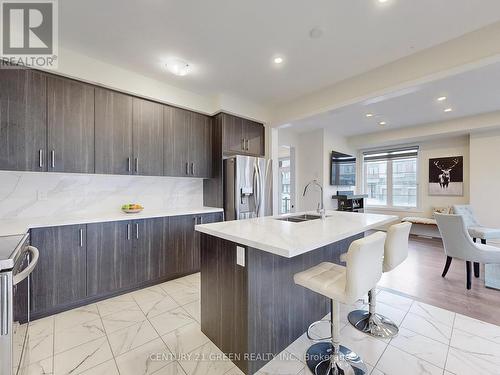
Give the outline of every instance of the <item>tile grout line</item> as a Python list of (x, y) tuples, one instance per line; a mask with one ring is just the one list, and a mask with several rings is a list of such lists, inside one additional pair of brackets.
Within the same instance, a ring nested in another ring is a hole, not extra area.
[(113, 360), (115, 364), (118, 374), (121, 374), (121, 372), (119, 368), (117, 363), (116, 358), (112, 349), (109, 339), (107, 330), (105, 328), (100, 311), (97, 305), (96, 305), (99, 315), (104, 331), (105, 335), (110, 351), (112, 355)]
[(443, 374), (445, 373), (448, 362), (448, 359), (451, 346), (451, 342), (455, 328), (456, 315), (458, 315), (455, 313), (453, 322), (452, 331), (449, 342), (447, 353), (444, 366), (443, 373)]
[[(374, 367), (373, 368), (372, 372), (376, 369), (380, 371), (377, 367), (380, 362), (381, 359), (385, 353), (387, 349), (392, 341), (392, 338), (391, 338), (384, 349), (384, 350), (380, 356), (379, 357)], [(411, 308), (415, 301), (412, 298), (412, 301), (405, 315), (401, 321), (401, 323), (398, 328), (399, 330), (402, 324), (409, 312)]]

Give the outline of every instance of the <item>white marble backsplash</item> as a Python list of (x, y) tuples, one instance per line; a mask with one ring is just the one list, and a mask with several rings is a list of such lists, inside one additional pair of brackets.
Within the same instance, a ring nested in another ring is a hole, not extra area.
[(53, 217), (70, 214), (74, 215), (99, 214), (117, 210), (125, 203), (139, 203), (148, 209), (203, 207), (203, 179), (159, 177), (52, 173), (0, 171), (0, 219), (19, 219), (45, 217)]

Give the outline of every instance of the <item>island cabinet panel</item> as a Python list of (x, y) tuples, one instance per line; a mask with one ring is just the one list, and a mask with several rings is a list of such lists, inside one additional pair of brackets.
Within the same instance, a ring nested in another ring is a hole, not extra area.
[(305, 270), (322, 262), (330, 262), (341, 264), (340, 256), (347, 251), (351, 242), (364, 236), (360, 234), (292, 258), (287, 258), (249, 247), (245, 247), (245, 266), (238, 265), (236, 261), (236, 249), (238, 244), (202, 233), (201, 238), (201, 330), (224, 352), (236, 358), (235, 363), (245, 374), (254, 374), (272, 358), (271, 354), (278, 354), (303, 334), (312, 322), (322, 319), (329, 311), (329, 302), (327, 298), (295, 284), (293, 280), (294, 274)]
[(87, 262), (87, 286), (88, 296), (97, 296), (104, 295), (130, 287), (137, 283), (137, 255), (132, 246), (132, 221), (120, 221), (118, 222), (112, 222), (89, 224), (87, 226), (87, 239), (88, 243)]
[(53, 76), (49, 76), (47, 80), (47, 99), (48, 119), (47, 123), (48, 137), (47, 149), (48, 161), (48, 171), (55, 172), (94, 173), (94, 87), (72, 80)]
[(95, 90), (95, 173), (102, 174), (120, 174), (125, 175), (132, 173), (132, 124), (133, 100), (131, 96), (105, 89), (97, 88)]
[(163, 147), (164, 128), (163, 119), (163, 105), (158, 104), (150, 101), (134, 98), (133, 101), (133, 152), (134, 156), (133, 165), (133, 173), (140, 175), (159, 176), (163, 175), (163, 160), (164, 162)]
[(46, 86), (46, 75), (35, 71), (24, 69), (0, 69), (0, 169), (5, 170), (34, 171), (47, 171), (46, 136), (47, 132), (46, 123), (47, 119), (46, 104), (47, 97)]
[(86, 297), (86, 259), (87, 253), (86, 224), (46, 228), (32, 229), (30, 237), (31, 244), (39, 249), (40, 255), (39, 262), (30, 277), (31, 289), (30, 314), (34, 317), (46, 315), (61, 306), (67, 306)]

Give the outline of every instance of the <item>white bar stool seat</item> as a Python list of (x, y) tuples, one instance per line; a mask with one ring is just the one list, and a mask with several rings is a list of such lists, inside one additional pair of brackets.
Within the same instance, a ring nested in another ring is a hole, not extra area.
[[(349, 349), (340, 345), (339, 329), (340, 321), (340, 303), (351, 304), (355, 302), (375, 286), (382, 276), (382, 266), (386, 233), (378, 232), (366, 237), (352, 242), (346, 255), (347, 267), (325, 262), (294, 275), (295, 283), (322, 295), (330, 299), (331, 313), (331, 342), (316, 343), (308, 349), (306, 358), (309, 369), (316, 375), (334, 375), (338, 374), (355, 375), (367, 374), (366, 367), (360, 357)], [(318, 323), (311, 324), (310, 328)]]
[[(390, 338), (394, 337), (399, 333), (399, 329), (395, 323), (385, 316), (376, 313), (376, 287), (368, 292), (369, 306), (369, 310), (356, 310), (349, 313), (348, 318), (349, 322), (357, 329), (372, 336), (382, 338)], [(383, 273), (390, 272), (406, 260), (408, 256), (408, 247), (409, 235), (412, 223), (407, 222), (393, 225), (388, 229), (384, 249)]]

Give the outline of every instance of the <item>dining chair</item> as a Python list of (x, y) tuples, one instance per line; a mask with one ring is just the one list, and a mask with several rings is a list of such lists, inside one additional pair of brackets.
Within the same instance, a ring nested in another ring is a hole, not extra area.
[(478, 244), (474, 243), (469, 233), (464, 216), (455, 214), (451, 215), (434, 213), (443, 240), (445, 253), (447, 257), (445, 267), (442, 274), (442, 278), (446, 276), (453, 258), (464, 260), (466, 263), (466, 271), (467, 279), (466, 283), (467, 289), (471, 289), (471, 262), (487, 264), (500, 264), (500, 248), (484, 244)]

